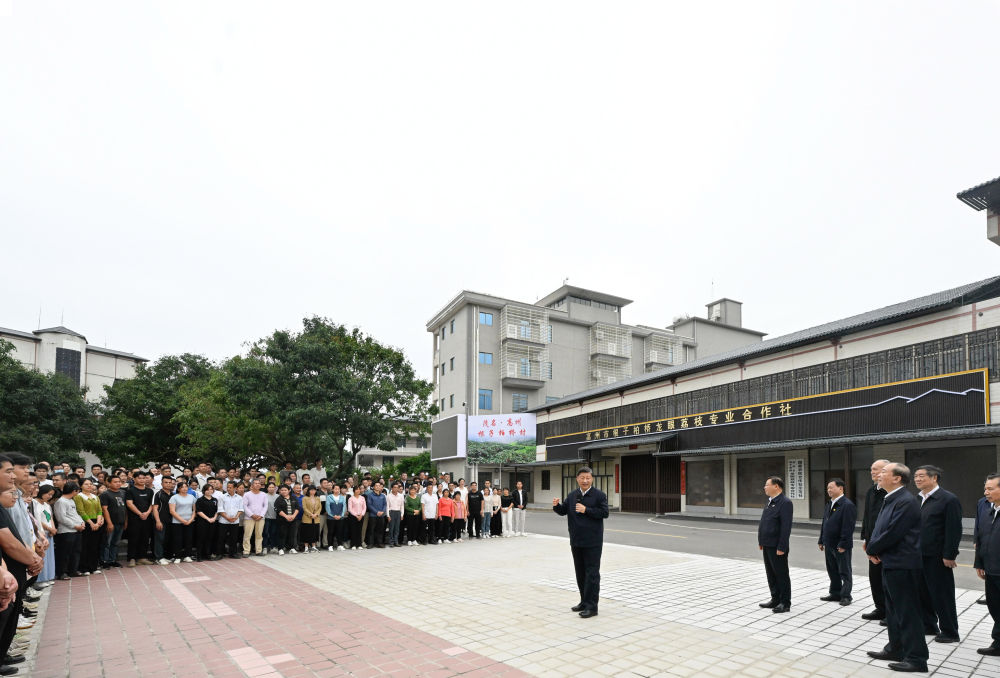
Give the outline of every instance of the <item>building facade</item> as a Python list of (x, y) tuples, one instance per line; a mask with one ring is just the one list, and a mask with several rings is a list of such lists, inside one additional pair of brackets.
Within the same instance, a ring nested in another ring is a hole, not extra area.
[(1000, 279), (996, 277), (883, 308), (586, 391), (532, 408), (538, 419), (538, 459), (546, 463), (533, 472), (549, 471), (549, 485), (562, 491), (571, 486), (575, 466), (589, 462), (614, 506), (624, 511), (701, 513), (733, 516), (758, 514), (765, 501), (761, 488), (769, 475), (785, 477), (787, 494), (795, 503), (796, 518), (822, 518), (825, 485), (834, 476), (846, 480), (848, 495), (858, 502), (870, 486), (869, 467), (874, 459), (884, 458), (914, 466), (929, 463), (944, 468), (942, 485), (960, 495), (966, 520), (971, 521), (986, 475), (1000, 468), (1000, 427), (991, 423), (1000, 413), (1000, 400), (990, 399), (1000, 375)]
[(134, 377), (137, 365), (147, 362), (145, 358), (129, 353), (88, 344), (85, 336), (65, 327), (60, 326), (29, 332), (0, 328), (0, 338), (14, 345), (13, 356), (27, 367), (46, 373), (62, 373), (86, 391), (86, 398), (94, 403), (104, 395), (104, 386), (109, 386), (119, 379), (129, 379)]
[[(469, 291), (461, 292), (433, 316), (425, 327), (432, 336), (434, 398), (439, 410), (436, 423), (458, 417), (476, 417), (487, 414), (522, 413), (581, 391), (656, 372), (697, 358), (707, 351), (759, 343), (765, 334), (741, 327), (740, 303), (726, 299), (708, 305), (708, 317), (679, 319), (671, 329), (622, 323), (622, 309), (632, 301), (611, 294), (565, 285), (534, 303), (526, 303)], [(490, 472), (499, 474), (499, 466), (480, 466), (474, 471), (455, 450), (465, 447), (439, 436), (435, 426), (435, 463), (457, 477), (489, 477)], [(687, 328), (703, 337), (702, 342), (677, 330)]]
[(382, 468), (387, 465), (395, 465), (405, 458), (417, 456), (431, 449), (431, 434), (420, 435), (413, 433), (405, 434), (399, 433), (395, 439), (396, 448), (391, 451), (383, 450), (376, 448), (363, 447), (356, 459), (356, 466), (364, 472), (375, 468)]

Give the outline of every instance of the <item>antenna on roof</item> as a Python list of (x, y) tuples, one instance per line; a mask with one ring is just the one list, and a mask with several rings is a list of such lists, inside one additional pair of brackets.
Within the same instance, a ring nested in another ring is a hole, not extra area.
[(714, 279), (715, 278), (711, 279), (710, 294), (710, 298), (714, 300), (715, 299), (714, 292)]
[(60, 324), (61, 326), (65, 326), (64, 319), (64, 307), (61, 312)]
[(38, 321), (36, 329), (40, 330), (41, 321), (42, 309), (41, 304), (39, 308)]

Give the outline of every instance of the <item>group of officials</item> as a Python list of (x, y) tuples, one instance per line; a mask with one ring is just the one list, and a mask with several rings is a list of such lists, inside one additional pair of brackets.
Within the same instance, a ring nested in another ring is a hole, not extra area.
[[(904, 465), (879, 459), (871, 467), (872, 486), (867, 492), (861, 530), (862, 546), (869, 561), (869, 577), (875, 609), (860, 616), (888, 627), (888, 642), (881, 651), (869, 651), (869, 657), (889, 661), (889, 669), (902, 672), (927, 672), (928, 647), (924, 636), (931, 635), (936, 643), (954, 643), (959, 641), (954, 575), (962, 531), (962, 510), (957, 496), (941, 487), (942, 470), (930, 465), (920, 466), (913, 473)], [(760, 520), (758, 535), (771, 597), (759, 606), (778, 614), (790, 611), (791, 603), (788, 553), (794, 503), (785, 496), (783, 479), (770, 476), (763, 487), (768, 499)], [(825, 510), (818, 545), (825, 557), (830, 583), (829, 593), (820, 600), (847, 606), (852, 603), (852, 556), (857, 509), (845, 493), (845, 481), (834, 477), (825, 488), (830, 501)], [(978, 650), (981, 655), (1000, 656), (1000, 520), (1000, 474), (989, 475), (985, 483), (984, 494), (977, 507), (975, 535), (975, 568), (986, 584), (985, 602), (994, 620), (992, 645)], [(905, 489), (911, 480), (919, 491), (916, 496)]]

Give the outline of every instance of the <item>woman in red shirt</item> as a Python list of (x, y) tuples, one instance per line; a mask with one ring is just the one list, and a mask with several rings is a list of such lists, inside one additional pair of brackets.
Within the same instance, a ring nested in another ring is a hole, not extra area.
[(441, 494), (441, 498), (438, 505), (438, 537), (441, 542), (452, 543), (450, 537), (450, 533), (454, 511), (454, 504), (450, 497), (450, 490), (444, 489)]

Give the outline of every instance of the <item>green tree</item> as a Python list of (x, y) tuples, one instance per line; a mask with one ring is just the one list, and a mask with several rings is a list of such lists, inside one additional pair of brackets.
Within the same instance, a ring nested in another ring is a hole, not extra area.
[(38, 460), (81, 462), (80, 452), (90, 446), (94, 436), (94, 406), (86, 401), (83, 390), (64, 375), (56, 373), (43, 374), (24, 366), (12, 356), (14, 345), (0, 339), (0, 450), (19, 451)]
[(354, 467), (355, 456), (366, 446), (392, 451), (396, 435), (429, 432), (429, 418), (437, 409), (428, 403), (432, 384), (417, 378), (412, 366), (400, 351), (383, 345), (356, 328), (352, 330), (323, 318), (306, 318), (301, 333), (278, 331), (254, 344), (245, 358), (233, 358), (227, 369), (227, 389), (234, 404), (245, 409), (252, 418), (262, 423), (266, 430), (263, 455), (278, 462), (290, 461), (295, 465), (321, 458), (333, 474), (339, 477)]
[(396, 469), (400, 474), (406, 472), (409, 477), (415, 477), (422, 471), (429, 471), (434, 476), (438, 475), (436, 466), (431, 460), (431, 455), (430, 451), (426, 451), (416, 456), (402, 458), (396, 465)]
[(198, 382), (206, 382), (217, 368), (202, 355), (183, 354), (176, 356), (164, 356), (151, 365), (138, 365), (134, 379), (116, 381), (113, 386), (107, 387), (99, 408), (100, 418), (93, 450), (105, 465), (134, 467), (151, 462), (184, 465), (187, 461), (183, 448), (180, 423), (175, 419), (184, 402), (182, 392), (185, 387)]

